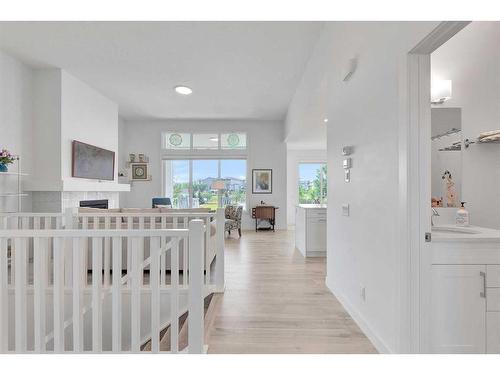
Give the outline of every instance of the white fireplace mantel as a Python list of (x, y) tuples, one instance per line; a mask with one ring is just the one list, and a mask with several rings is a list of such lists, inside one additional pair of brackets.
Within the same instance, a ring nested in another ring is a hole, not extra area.
[(29, 191), (48, 191), (71, 192), (130, 192), (130, 184), (126, 184), (114, 182), (81, 179), (71, 178), (64, 179), (57, 183), (50, 183), (36, 182), (32, 181), (25, 184), (24, 190)]

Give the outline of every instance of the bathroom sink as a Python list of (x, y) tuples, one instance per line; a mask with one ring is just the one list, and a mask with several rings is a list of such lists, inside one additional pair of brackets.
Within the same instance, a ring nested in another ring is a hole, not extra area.
[(480, 232), (476, 230), (469, 228), (464, 227), (444, 226), (436, 226), (432, 227), (432, 232), (443, 233), (447, 233), (466, 234), (479, 234)]

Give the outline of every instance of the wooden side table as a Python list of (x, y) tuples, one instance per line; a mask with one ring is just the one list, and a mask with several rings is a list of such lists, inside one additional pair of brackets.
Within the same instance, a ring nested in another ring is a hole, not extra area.
[(252, 216), (255, 220), (255, 231), (259, 230), (258, 225), (259, 220), (264, 220), (268, 221), (270, 225), (274, 233), (275, 229), (275, 220), (276, 210), (280, 207), (261, 205), (252, 208)]

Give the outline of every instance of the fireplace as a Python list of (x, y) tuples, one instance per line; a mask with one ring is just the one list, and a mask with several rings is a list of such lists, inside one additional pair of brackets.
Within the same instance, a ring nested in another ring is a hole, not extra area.
[(91, 208), (108, 209), (108, 200), (106, 199), (102, 199), (100, 200), (84, 200), (79, 202), (79, 206), (82, 207)]

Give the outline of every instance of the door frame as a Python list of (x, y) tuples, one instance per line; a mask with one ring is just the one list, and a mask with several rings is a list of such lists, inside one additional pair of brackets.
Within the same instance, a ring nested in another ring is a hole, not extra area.
[(401, 304), (399, 307), (401, 312), (398, 324), (399, 337), (398, 348), (400, 353), (419, 353), (428, 352), (426, 316), (428, 298), (424, 292), (429, 281), (427, 268), (430, 245), (425, 239), (425, 233), (431, 231), (431, 177), (430, 173), (431, 153), (431, 118), (430, 89), (431, 73), (430, 54), (468, 25), (471, 21), (447, 21), (441, 23), (409, 52), (402, 63), (401, 75), (400, 99), (401, 113), (399, 133), (399, 183), (398, 216), (400, 224), (399, 248), (401, 249), (400, 255), (399, 292)]

